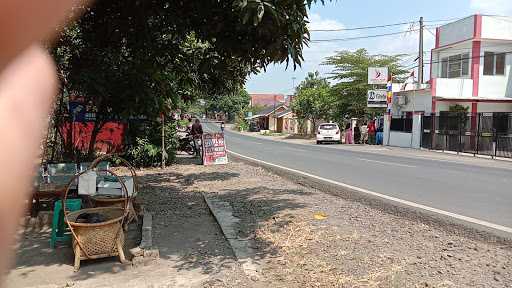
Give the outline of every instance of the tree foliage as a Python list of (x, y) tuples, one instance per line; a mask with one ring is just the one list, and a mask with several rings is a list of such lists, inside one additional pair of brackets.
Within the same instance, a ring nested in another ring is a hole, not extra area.
[(75, 7), (83, 12), (83, 16), (63, 31), (52, 49), (52, 54), (56, 60), (62, 85), (60, 103), (65, 104), (70, 95), (82, 98), (96, 114), (94, 130), (89, 153), (93, 150), (95, 137), (103, 124), (110, 119), (123, 119), (142, 116), (153, 119), (166, 110), (178, 108), (183, 102), (225, 95), (233, 96), (235, 91), (243, 85), (248, 74), (257, 72), (274, 62), (292, 63), (294, 67), (301, 64), (303, 46), (309, 42), (309, 33), (307, 29), (307, 8), (314, 0), (240, 0), (164, 1), (158, 0), (130, 1), (97, 0), (91, 7)]
[(250, 104), (250, 95), (244, 88), (240, 88), (230, 94), (211, 98), (206, 100), (206, 110), (213, 112), (222, 112), (226, 114), (229, 120), (232, 120)]
[(331, 120), (333, 99), (331, 92), (331, 88), (327, 79), (321, 77), (319, 71), (314, 72), (309, 72), (305, 79), (300, 83), (296, 89), (296, 95), (292, 102), (292, 109), (302, 123), (305, 120), (309, 120), (313, 125), (313, 131), (315, 130), (316, 122), (321, 119), (326, 120)]
[(367, 90), (372, 89), (372, 85), (368, 85), (368, 67), (388, 67), (390, 72), (393, 76), (395, 82), (404, 80), (404, 76), (409, 72), (400, 65), (403, 55), (370, 55), (366, 49), (359, 49), (354, 52), (350, 51), (342, 51), (333, 56), (327, 58), (324, 64), (334, 66), (330, 79), (338, 82), (333, 87), (332, 93), (336, 99), (334, 109), (336, 118), (341, 120), (347, 117), (363, 117), (372, 113), (378, 113), (378, 110), (372, 110), (367, 108)]

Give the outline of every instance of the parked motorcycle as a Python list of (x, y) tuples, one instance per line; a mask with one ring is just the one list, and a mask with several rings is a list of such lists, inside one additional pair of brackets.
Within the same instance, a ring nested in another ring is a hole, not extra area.
[(187, 133), (186, 136), (178, 139), (178, 151), (182, 151), (190, 155), (195, 155), (196, 153), (196, 149), (197, 149), (194, 141), (193, 136)]

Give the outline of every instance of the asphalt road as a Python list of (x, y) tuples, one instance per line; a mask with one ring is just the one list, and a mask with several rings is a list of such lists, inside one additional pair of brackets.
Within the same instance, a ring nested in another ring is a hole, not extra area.
[[(225, 133), (227, 148), (231, 151), (253, 158), (347, 184), (379, 193), (465, 216), (512, 228), (512, 169), (491, 167), (430, 159), (420, 159), (416, 157), (389, 156), (363, 152), (334, 149), (324, 146), (295, 144), (252, 137), (226, 131)], [(216, 124), (205, 124), (207, 130), (218, 130)]]

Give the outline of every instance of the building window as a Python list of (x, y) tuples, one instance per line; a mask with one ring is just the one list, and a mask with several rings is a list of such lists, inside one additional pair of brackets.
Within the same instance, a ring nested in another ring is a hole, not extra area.
[(483, 74), (486, 75), (505, 75), (505, 65), (506, 57), (505, 53), (484, 52), (484, 69)]
[(469, 59), (470, 61), (469, 53), (465, 53), (463, 54), (459, 54), (448, 57), (442, 58), (441, 65), (441, 78), (454, 78), (467, 77), (469, 74)]
[(413, 122), (412, 115), (406, 115), (408, 116), (397, 118), (393, 118), (391, 119), (390, 130), (393, 131), (398, 132), (411, 133), (412, 131)]

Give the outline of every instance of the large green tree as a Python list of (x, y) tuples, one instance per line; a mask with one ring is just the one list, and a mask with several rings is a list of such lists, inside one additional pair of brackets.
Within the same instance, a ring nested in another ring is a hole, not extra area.
[(207, 100), (206, 101), (206, 107), (207, 111), (212, 112), (223, 112), (228, 118), (228, 120), (234, 120), (235, 116), (242, 112), (245, 108), (249, 106), (250, 102), (250, 96), (248, 92), (243, 88), (239, 88), (231, 93), (217, 97), (213, 97)]
[(309, 72), (305, 79), (296, 87), (296, 95), (293, 99), (292, 104), (292, 110), (303, 124), (307, 120), (311, 121), (313, 128), (312, 130), (315, 131), (316, 122), (321, 119), (324, 120), (330, 120), (332, 113), (332, 106), (334, 101), (330, 89), (330, 85), (326, 78), (321, 77), (319, 71)]
[(370, 55), (366, 49), (360, 49), (355, 51), (342, 51), (333, 56), (327, 58), (324, 64), (333, 66), (334, 67), (330, 78), (336, 82), (332, 89), (333, 96), (335, 99), (333, 112), (336, 119), (341, 120), (347, 117), (362, 117), (377, 113), (383, 113), (385, 109), (371, 109), (367, 108), (367, 91), (373, 87), (368, 84), (368, 67), (388, 67), (390, 72), (393, 76), (395, 81), (403, 81), (403, 77), (407, 72), (400, 63), (404, 55)]
[(298, 94), (294, 97), (292, 104), (292, 109), (301, 122), (307, 120), (311, 121), (312, 127), (312, 131), (315, 131), (318, 120), (322, 120), (326, 121), (330, 120), (332, 111), (331, 111), (333, 100), (329, 85), (320, 85), (320, 86), (304, 88), (300, 89)]
[(271, 63), (278, 62), (292, 63), (294, 67), (301, 64), (303, 45), (309, 42), (309, 34), (307, 27), (307, 8), (314, 0), (238, 0), (166, 1), (156, 0), (134, 1), (101, 0), (96, 2), (90, 7), (77, 7), (83, 10), (83, 16), (63, 31), (52, 51), (60, 71), (62, 91), (60, 103), (65, 103), (69, 94), (83, 97), (96, 113), (96, 118), (88, 154), (93, 152), (95, 138), (102, 125), (111, 118), (124, 119), (135, 116), (144, 116), (150, 119), (169, 108), (175, 108), (180, 103), (198, 98), (207, 98), (233, 94), (244, 82), (249, 73), (256, 73)]

